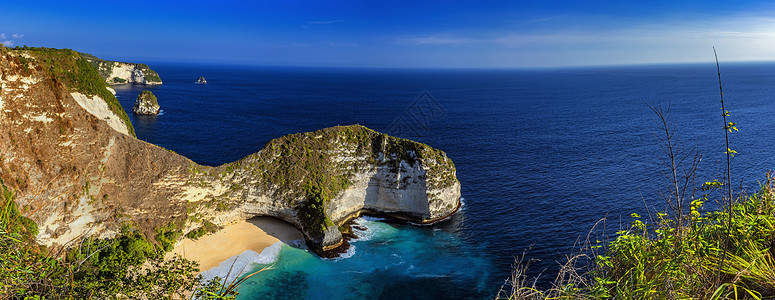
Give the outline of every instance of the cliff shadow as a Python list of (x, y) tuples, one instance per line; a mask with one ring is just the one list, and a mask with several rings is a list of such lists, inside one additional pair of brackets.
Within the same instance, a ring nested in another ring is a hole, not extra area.
[(266, 233), (266, 234), (279, 240), (286, 244), (297, 248), (299, 244), (303, 244), (305, 240), (302, 232), (291, 224), (281, 219), (269, 216), (256, 216), (245, 221)]

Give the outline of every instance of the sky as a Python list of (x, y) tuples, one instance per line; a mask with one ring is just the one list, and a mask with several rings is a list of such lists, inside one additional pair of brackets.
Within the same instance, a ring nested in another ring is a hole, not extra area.
[(7, 46), (23, 45), (73, 49), (106, 59), (137, 62), (189, 62), (284, 66), (328, 67), (447, 68), (533, 68), (668, 63), (712, 62), (714, 45), (722, 61), (775, 61), (775, 1), (690, 1), (678, 0), (632, 1), (618, 0), (596, 1), (402, 1), (338, 1), (257, 0), (253, 1), (59, 1), (13, 0), (0, 2), (0, 41)]

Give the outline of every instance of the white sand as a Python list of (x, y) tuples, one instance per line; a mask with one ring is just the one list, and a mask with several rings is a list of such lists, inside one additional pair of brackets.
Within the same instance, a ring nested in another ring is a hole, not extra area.
[(266, 248), (278, 242), (290, 243), (292, 241), (304, 239), (301, 232), (286, 222), (270, 217), (257, 217), (249, 220), (229, 225), (214, 234), (204, 236), (197, 240), (185, 239), (177, 244), (173, 251), (167, 254), (168, 257), (178, 254), (190, 260), (200, 262), (200, 271), (205, 271), (217, 266), (222, 262), (247, 250), (251, 250), (260, 253)]

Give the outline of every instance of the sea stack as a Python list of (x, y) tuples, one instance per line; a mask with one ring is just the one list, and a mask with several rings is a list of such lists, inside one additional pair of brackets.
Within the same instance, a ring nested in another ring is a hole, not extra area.
[(156, 115), (160, 112), (160, 107), (157, 101), (156, 96), (150, 91), (146, 90), (141, 92), (138, 96), (134, 105), (133, 110), (134, 114), (147, 115)]

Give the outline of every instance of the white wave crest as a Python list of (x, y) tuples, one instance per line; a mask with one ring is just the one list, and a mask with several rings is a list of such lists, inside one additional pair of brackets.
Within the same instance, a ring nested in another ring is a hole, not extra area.
[(367, 241), (372, 239), (374, 235), (373, 229), (372, 231), (367, 224), (367, 222), (356, 219), (355, 224), (356, 225), (352, 227), (352, 231), (356, 238), (355, 240), (362, 241)]
[(361, 216), (357, 218), (356, 221), (361, 220), (371, 222), (380, 222), (386, 220), (385, 218), (369, 216)]
[(330, 258), (325, 258), (325, 260), (334, 261), (336, 261), (349, 258), (353, 256), (355, 254), (356, 248), (354, 245), (350, 244), (346, 252), (345, 253), (341, 253), (338, 257)]
[(201, 274), (203, 277), (202, 282), (204, 283), (216, 277), (219, 277), (227, 283), (229, 283), (233, 281), (243, 274), (252, 270), (252, 266), (256, 264), (270, 264), (276, 261), (283, 244), (282, 242), (278, 242), (264, 249), (260, 254), (252, 250), (247, 250), (238, 255), (233, 256), (222, 262), (218, 266), (202, 272)]

